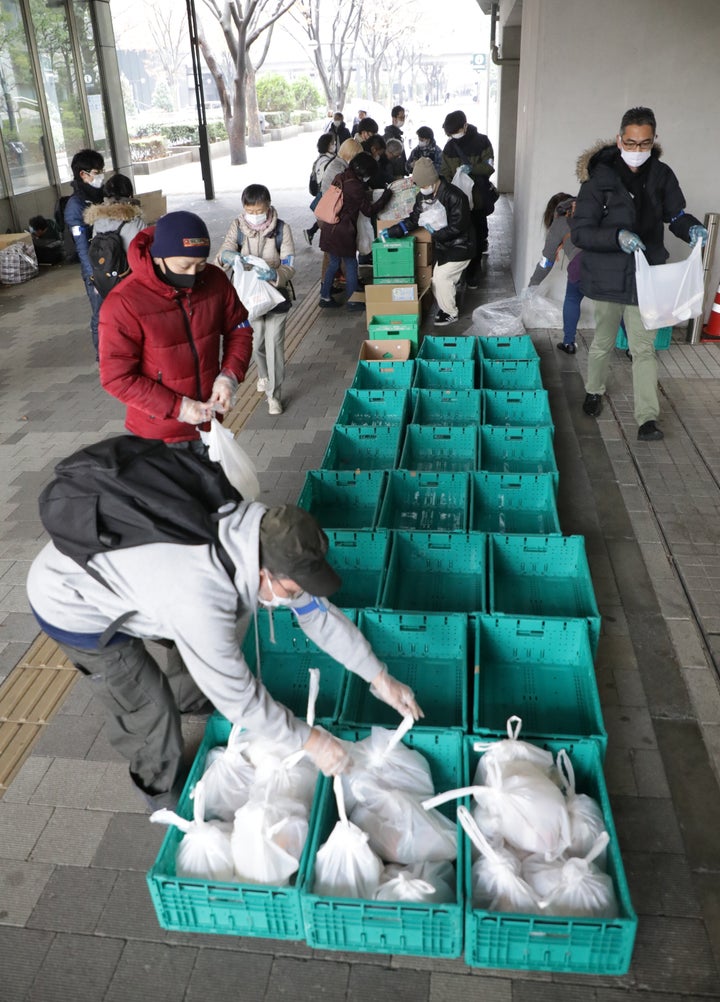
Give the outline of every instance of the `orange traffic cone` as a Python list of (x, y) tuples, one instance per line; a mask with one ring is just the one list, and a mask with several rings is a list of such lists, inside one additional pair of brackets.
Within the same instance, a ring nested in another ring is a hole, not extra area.
[(720, 340), (720, 285), (717, 290), (711, 312), (707, 323), (703, 329), (703, 336), (702, 340)]

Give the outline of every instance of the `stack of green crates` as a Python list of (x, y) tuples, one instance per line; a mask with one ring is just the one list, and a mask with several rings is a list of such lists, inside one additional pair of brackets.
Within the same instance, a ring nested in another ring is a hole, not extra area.
[[(411, 236), (399, 239), (374, 239), (372, 246), (373, 284), (413, 285), (415, 281), (415, 238)], [(411, 341), (413, 356), (417, 353), (419, 338), (419, 316), (411, 314), (389, 313), (371, 316), (368, 325), (368, 338), (372, 340), (399, 339), (407, 339)]]
[[(393, 675), (412, 687), (426, 715), (402, 741), (426, 755), (438, 791), (470, 784), (481, 751), (503, 738), (510, 715), (523, 718), (522, 738), (555, 752), (566, 747), (575, 770), (578, 790), (599, 800), (609, 835), (608, 864), (621, 912), (614, 920), (485, 912), (472, 907), (471, 845), (458, 825), (457, 901), (444, 906), (325, 897), (314, 893), (314, 858), (338, 819), (331, 781), (321, 778), (316, 790), (309, 835), (295, 883), (286, 889), (177, 880), (173, 859), (181, 835), (172, 829), (147, 879), (161, 925), (168, 929), (301, 939), (315, 948), (447, 958), (462, 957), (473, 967), (619, 976), (629, 969), (637, 923), (629, 896), (601, 767), (607, 744), (594, 665), (601, 624), (582, 536), (562, 536), (557, 512), (558, 472), (553, 445), (552, 419), (533, 340), (522, 338), (425, 337), (415, 361), (361, 361), (340, 410), (320, 470), (309, 470), (297, 504), (315, 514), (329, 536), (328, 558), (343, 580), (332, 601), (352, 619)], [(371, 695), (367, 684), (314, 647), (288, 610), (278, 610), (272, 641), (264, 615), (244, 649), (249, 666), (292, 711), (304, 716), (309, 666), (322, 668), (319, 719), (342, 738), (359, 741), (373, 725), (395, 727), (398, 714)], [(179, 809), (190, 817), (189, 795), (210, 746), (226, 742), (230, 724), (216, 717), (211, 720)], [(386, 243), (373, 262), (381, 270), (395, 257)], [(441, 808), (454, 819), (457, 804)]]

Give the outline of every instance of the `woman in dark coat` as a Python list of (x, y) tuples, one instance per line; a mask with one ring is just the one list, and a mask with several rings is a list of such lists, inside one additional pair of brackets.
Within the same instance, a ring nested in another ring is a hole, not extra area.
[[(345, 270), (347, 295), (351, 297), (359, 288), (357, 264), (357, 223), (360, 212), (369, 217), (375, 216), (389, 201), (392, 193), (388, 190), (376, 201), (372, 202), (372, 193), (367, 183), (376, 167), (373, 157), (363, 152), (354, 157), (346, 170), (333, 181), (331, 185), (342, 188), (343, 201), (336, 224), (321, 223), (320, 248), (329, 254), (329, 263), (321, 285), (320, 308), (338, 308), (339, 304), (331, 296), (333, 281), (342, 261)], [(346, 308), (350, 310), (363, 309), (363, 304), (347, 301)]]

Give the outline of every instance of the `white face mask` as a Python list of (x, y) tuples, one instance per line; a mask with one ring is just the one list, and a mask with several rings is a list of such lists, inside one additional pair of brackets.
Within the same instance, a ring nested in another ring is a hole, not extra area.
[(419, 140), (418, 144), (420, 148), (427, 148), (429, 144), (429, 140)]
[(105, 173), (101, 173), (92, 177), (90, 184), (91, 187), (98, 189), (102, 187), (104, 182)]
[(263, 225), (267, 219), (267, 213), (254, 214), (244, 213), (245, 218), (249, 225), (257, 228)]
[(638, 168), (644, 164), (651, 156), (651, 151), (628, 151), (621, 147), (621, 157), (628, 166), (632, 168)]
[(465, 133), (464, 134), (464, 130), (452, 135), (451, 136), (452, 139), (457, 140), (463, 137)]
[(434, 190), (434, 185), (427, 187), (420, 187), (420, 191), (424, 196), (428, 196), (432, 194)]
[(268, 575), (266, 579), (268, 587), (273, 597), (269, 600), (262, 599), (258, 593), (258, 602), (267, 608), (290, 607), (296, 599), (292, 599), (284, 597), (278, 596), (275, 592), (272, 585), (272, 580)]

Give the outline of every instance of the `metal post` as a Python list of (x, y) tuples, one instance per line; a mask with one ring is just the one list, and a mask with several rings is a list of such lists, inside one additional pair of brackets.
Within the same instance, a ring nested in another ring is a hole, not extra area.
[[(718, 232), (720, 228), (720, 213), (706, 213), (704, 220), (704, 224), (708, 231), (708, 237), (703, 256), (703, 279), (704, 291), (703, 304), (707, 298), (708, 284), (712, 276)], [(687, 343), (694, 345), (700, 344), (704, 322), (704, 309), (700, 316), (694, 318), (688, 323)]]
[(198, 117), (199, 149), (201, 171), (204, 183), (206, 200), (214, 200), (214, 189), (207, 131), (207, 125), (198, 38), (196, 13), (194, 0), (186, 0), (186, 4), (190, 36), (192, 64)]

